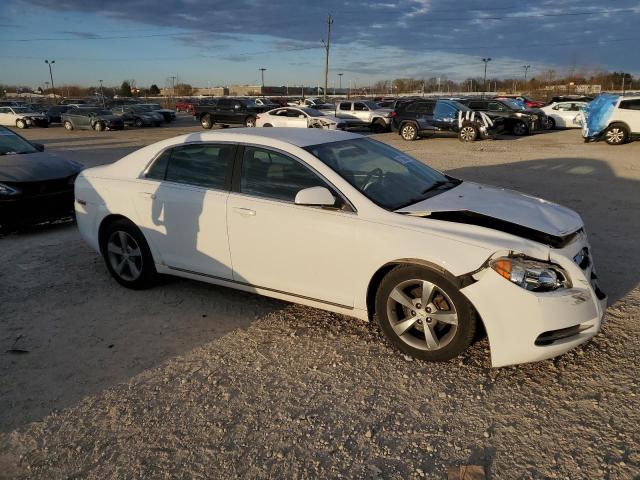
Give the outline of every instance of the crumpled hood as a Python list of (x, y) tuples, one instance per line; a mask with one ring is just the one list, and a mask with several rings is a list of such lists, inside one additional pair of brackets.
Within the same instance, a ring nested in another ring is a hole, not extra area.
[[(487, 186), (471, 182), (465, 182), (443, 193), (404, 208), (399, 211), (420, 216), (428, 216), (432, 213), (441, 212), (469, 212), (483, 216), (492, 218), (557, 237), (561, 237), (575, 232), (583, 227), (582, 219), (576, 212), (560, 205), (535, 197), (505, 189)], [(441, 215), (434, 215), (435, 218), (447, 220)]]
[(50, 180), (65, 178), (79, 172), (83, 169), (82, 165), (78, 163), (47, 152), (38, 152), (30, 154), (0, 155), (0, 182), (26, 182)]

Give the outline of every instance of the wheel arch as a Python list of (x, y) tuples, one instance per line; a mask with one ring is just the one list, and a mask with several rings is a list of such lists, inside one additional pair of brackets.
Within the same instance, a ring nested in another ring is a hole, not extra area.
[(438, 264), (426, 260), (415, 258), (402, 258), (390, 261), (379, 267), (370, 279), (367, 287), (366, 296), (366, 306), (370, 321), (375, 313), (375, 299), (377, 291), (384, 277), (393, 269), (401, 265), (412, 265), (424, 267), (445, 277), (460, 289), (474, 282), (470, 275), (464, 275), (457, 277)]
[(619, 126), (625, 128), (627, 132), (627, 134), (631, 134), (633, 132), (632, 131), (629, 125), (624, 121), (622, 121), (617, 120), (609, 123), (605, 129), (604, 128), (603, 133), (609, 128), (613, 126)]

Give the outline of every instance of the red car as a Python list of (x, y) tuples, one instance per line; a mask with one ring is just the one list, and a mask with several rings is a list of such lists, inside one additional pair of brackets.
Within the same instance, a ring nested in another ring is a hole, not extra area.
[(195, 108), (196, 102), (192, 100), (178, 100), (177, 102), (176, 100), (175, 108), (177, 112), (181, 112), (183, 111), (192, 114), (195, 112)]
[(515, 99), (524, 102), (526, 108), (541, 108), (547, 105), (543, 102), (535, 101), (523, 96), (509, 95), (503, 95), (495, 98), (498, 99)]

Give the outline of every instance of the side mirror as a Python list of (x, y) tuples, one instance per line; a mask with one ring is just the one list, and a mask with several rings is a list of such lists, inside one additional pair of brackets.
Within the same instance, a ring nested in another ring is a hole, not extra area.
[(334, 206), (336, 199), (326, 187), (317, 186), (300, 190), (296, 195), (294, 203), (298, 205), (317, 206)]
[(38, 143), (34, 143), (32, 142), (33, 147), (37, 149), (38, 151), (42, 152), (46, 149), (45, 148), (44, 144)]

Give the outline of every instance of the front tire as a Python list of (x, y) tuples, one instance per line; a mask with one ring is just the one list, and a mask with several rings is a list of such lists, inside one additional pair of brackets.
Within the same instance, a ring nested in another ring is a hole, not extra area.
[(418, 137), (418, 129), (415, 124), (411, 123), (405, 123), (400, 130), (400, 134), (404, 140), (409, 141), (415, 141)]
[(74, 128), (73, 124), (69, 121), (68, 120), (64, 122), (64, 127), (67, 131), (71, 131), (75, 129)]
[(400, 351), (415, 358), (428, 361), (445, 361), (456, 357), (470, 346), (476, 333), (477, 323), (475, 313), (470, 303), (453, 283), (442, 275), (422, 266), (412, 265), (402, 265), (393, 269), (384, 277), (376, 294), (376, 314), (379, 325), (387, 339)]
[(545, 127), (546, 130), (553, 130), (556, 128), (556, 124), (555, 120), (551, 117), (547, 117), (547, 119)]
[(134, 121), (134, 126), (139, 128), (143, 127), (144, 123), (142, 119), (140, 118), (136, 118)]
[(460, 130), (458, 137), (460, 141), (465, 143), (474, 141), (478, 138), (479, 134), (478, 128), (473, 125), (469, 124), (464, 124)]
[(16, 127), (20, 129), (24, 129), (28, 127), (27, 123), (23, 120), (22, 119), (18, 119), (16, 122)]
[(612, 145), (620, 145), (626, 142), (629, 137), (629, 133), (626, 127), (622, 125), (618, 124), (615, 124), (608, 126), (604, 133), (604, 137), (607, 144)]
[(250, 128), (252, 128), (256, 126), (256, 118), (254, 117), (247, 117), (245, 120), (245, 127)]
[(104, 130), (105, 130), (105, 125), (101, 122), (96, 122), (94, 126), (94, 130), (100, 132)]
[(130, 220), (121, 219), (113, 222), (108, 225), (101, 241), (101, 249), (107, 268), (116, 281), (127, 288), (136, 289), (143, 289), (151, 286), (157, 275), (152, 255), (144, 237), (138, 228)]
[(387, 130), (387, 126), (384, 122), (383, 120), (378, 120), (374, 121), (371, 127), (372, 132), (377, 134), (386, 132)]

